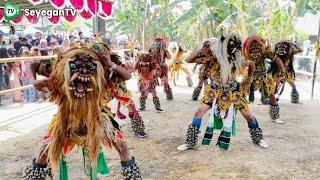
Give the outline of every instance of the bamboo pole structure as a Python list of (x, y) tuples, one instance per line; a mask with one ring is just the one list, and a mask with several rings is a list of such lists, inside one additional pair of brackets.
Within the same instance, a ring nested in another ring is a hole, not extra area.
[(56, 55), (52, 55), (48, 56), (42, 56), (26, 57), (22, 57), (6, 58), (2, 58), (0, 59), (0, 63), (5, 63), (19, 61), (23, 60), (26, 61), (33, 61), (33, 60), (35, 61), (46, 60), (50, 59), (55, 58), (58, 56)]
[(31, 88), (33, 87), (32, 83), (31, 85), (28, 85), (17, 88), (10, 89), (6, 90), (0, 91), (0, 95), (3, 94), (15, 91), (20, 90)]
[[(317, 57), (316, 57), (314, 65), (313, 75), (312, 84), (311, 99), (313, 99), (314, 95), (314, 88), (316, 76), (317, 62)], [(319, 43), (320, 37), (320, 17), (319, 19), (318, 34), (317, 39), (317, 43)]]

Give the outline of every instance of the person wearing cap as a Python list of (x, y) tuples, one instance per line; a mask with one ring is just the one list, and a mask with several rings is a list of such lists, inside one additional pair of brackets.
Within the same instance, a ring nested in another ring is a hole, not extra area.
[(31, 47), (31, 46), (28, 42), (28, 38), (27, 40), (26, 36), (20, 36), (19, 39), (19, 41), (15, 42), (13, 45), (16, 51), (16, 52), (20, 52), (21, 47), (24, 46), (28, 48), (29, 50)]

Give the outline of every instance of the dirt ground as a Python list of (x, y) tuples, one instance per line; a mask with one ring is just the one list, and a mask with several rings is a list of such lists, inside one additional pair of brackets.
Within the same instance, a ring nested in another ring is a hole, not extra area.
[[(267, 179), (320, 179), (320, 101), (305, 101), (297, 105), (291, 104), (286, 100), (280, 102), (282, 119), (287, 123), (281, 125), (272, 123), (268, 118), (268, 106), (251, 104), (250, 108), (258, 120), (263, 131), (266, 141), (269, 145), (269, 149), (262, 149), (252, 143), (248, 131), (247, 124), (241, 114), (237, 113), (237, 135), (231, 139), (230, 149), (226, 152), (215, 146), (218, 134), (215, 134), (211, 146), (205, 146), (199, 145), (197, 149), (179, 152), (175, 148), (184, 142), (187, 126), (191, 121), (193, 114), (199, 104), (190, 100), (192, 88), (188, 88), (188, 92), (174, 93), (174, 101), (169, 102), (165, 99), (164, 94), (160, 92), (160, 98), (163, 108), (167, 111), (163, 113), (156, 113), (150, 97), (147, 102), (147, 111), (141, 113), (145, 123), (148, 138), (142, 139), (135, 137), (128, 123), (124, 123), (123, 129), (131, 152), (135, 157), (141, 169), (143, 179), (168, 179), (172, 180), (181, 179)], [(45, 132), (48, 125), (46, 124), (28, 134), (7, 140), (0, 143), (0, 180), (20, 179), (21, 171), (32, 160), (41, 144), (42, 136)], [(67, 158), (69, 169), (69, 179), (73, 180), (86, 179), (82, 170), (82, 160), (81, 149), (75, 148)], [(121, 179), (119, 158), (115, 149), (107, 152), (107, 160), (111, 172), (109, 176), (100, 179)], [(208, 115), (206, 115), (203, 120), (200, 137), (201, 141), (207, 123)], [(138, 95), (134, 92), (134, 101), (138, 102)]]

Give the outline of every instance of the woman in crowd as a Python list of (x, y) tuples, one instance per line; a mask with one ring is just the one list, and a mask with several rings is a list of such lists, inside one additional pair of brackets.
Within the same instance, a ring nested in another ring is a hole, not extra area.
[(59, 48), (58, 46), (59, 51), (63, 53), (67, 51), (69, 49), (70, 45), (69, 40), (66, 38), (65, 38), (60, 46)]
[[(35, 80), (32, 74), (30, 64), (31, 66), (31, 62), (29, 61), (22, 60), (21, 62), (22, 80), (22, 85), (24, 86), (32, 84), (33, 81)], [(25, 102), (34, 102), (36, 98), (36, 93), (35, 88), (28, 88), (30, 89), (25, 89), (23, 90), (24, 98)], [(28, 57), (30, 56), (29, 51), (29, 49), (25, 47), (22, 47), (21, 50), (21, 57)]]
[[(12, 87), (10, 88), (17, 88), (21, 87), (21, 83), (20, 81), (21, 77), (21, 73), (20, 66), (21, 65), (19, 61), (12, 63), (11, 74), (10, 79)], [(21, 90), (15, 90), (17, 91), (13, 91), (13, 102), (16, 103), (21, 103), (22, 101), (22, 94)], [(14, 49), (9, 49), (9, 57), (16, 57), (16, 53)]]

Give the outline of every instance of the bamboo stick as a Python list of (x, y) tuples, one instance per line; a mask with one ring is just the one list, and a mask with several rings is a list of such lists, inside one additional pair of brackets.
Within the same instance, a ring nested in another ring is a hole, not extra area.
[(32, 88), (33, 87), (32, 83), (31, 85), (28, 85), (17, 88), (10, 89), (6, 90), (0, 91), (0, 94), (4, 94), (9, 92), (18, 91), (16, 90), (21, 90), (29, 88)]
[(41, 60), (45, 60), (53, 58), (54, 58), (58, 57), (56, 55), (53, 55), (49, 56), (41, 56), (25, 57), (20, 57), (6, 58), (2, 58), (0, 59), (0, 63), (14, 62), (23, 60), (26, 61), (30, 61), (34, 60), (37, 61)]

